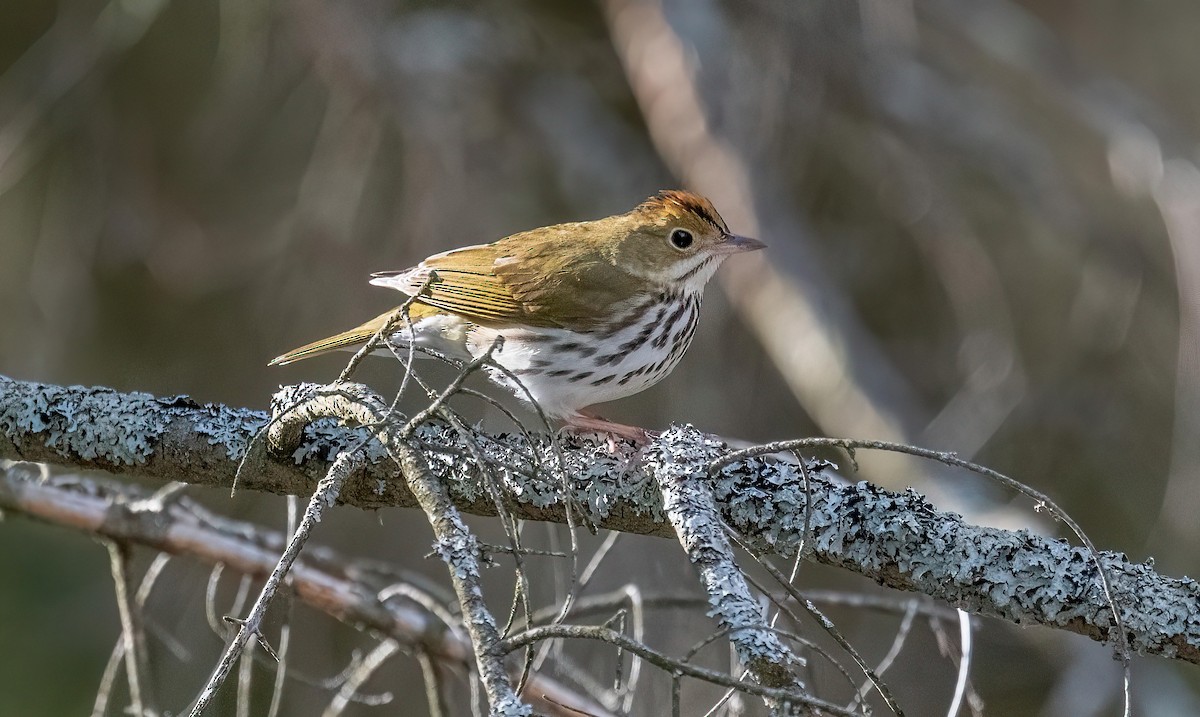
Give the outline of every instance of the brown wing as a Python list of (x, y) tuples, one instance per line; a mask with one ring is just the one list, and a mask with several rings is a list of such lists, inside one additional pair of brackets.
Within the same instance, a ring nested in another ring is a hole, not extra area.
[[(271, 360), (268, 366), (283, 365), (338, 350), (353, 348), (366, 342), (382, 328), (396, 309), (392, 309), (350, 330), (310, 343), (287, 352)], [(416, 321), (431, 313), (432, 309), (414, 305), (409, 310), (410, 319)]]
[(539, 327), (587, 328), (604, 319), (610, 306), (621, 298), (621, 279), (629, 280), (604, 253), (604, 244), (592, 240), (592, 222), (552, 226), (511, 236), (494, 243), (453, 250), (430, 257), (413, 269), (373, 274), (372, 283), (416, 295), (428, 281), (417, 301), (490, 325), (525, 325)]
[(372, 284), (394, 288), (416, 297), (420, 303), (450, 311), (470, 318), (497, 321), (515, 321), (524, 316), (524, 309), (521, 303), (495, 274), (494, 267), (497, 256), (494, 245), (478, 245), (455, 250), (431, 256), (416, 267), (401, 271), (372, 274)]

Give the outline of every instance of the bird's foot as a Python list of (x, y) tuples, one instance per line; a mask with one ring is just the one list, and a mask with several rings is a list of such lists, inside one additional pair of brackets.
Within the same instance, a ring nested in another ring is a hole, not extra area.
[(581, 413), (567, 418), (563, 430), (577, 434), (586, 433), (595, 433), (605, 435), (607, 439), (608, 452), (614, 455), (620, 452), (617, 445), (616, 439), (621, 438), (631, 441), (639, 454), (658, 433), (639, 427), (613, 422), (597, 416)]

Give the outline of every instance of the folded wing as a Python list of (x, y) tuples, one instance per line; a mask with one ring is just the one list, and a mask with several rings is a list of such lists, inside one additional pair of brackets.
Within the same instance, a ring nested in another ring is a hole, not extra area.
[(466, 247), (434, 255), (411, 269), (373, 274), (371, 283), (399, 290), (417, 298), (418, 302), (458, 314), (481, 324), (499, 326), (514, 325), (579, 329), (586, 329), (607, 317), (612, 304), (619, 299), (620, 271), (600, 253), (590, 249), (580, 234), (587, 232), (587, 223), (540, 229), (537, 238), (521, 233), (491, 244)]

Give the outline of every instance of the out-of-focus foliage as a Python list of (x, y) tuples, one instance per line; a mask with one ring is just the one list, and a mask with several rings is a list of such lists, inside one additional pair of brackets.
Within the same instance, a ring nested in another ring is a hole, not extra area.
[[(261, 407), (279, 382), (331, 379), (340, 366), (334, 358), (268, 370), (264, 361), (288, 348), (354, 324), (396, 303), (397, 295), (365, 285), (369, 271), (409, 266), (430, 253), (540, 225), (621, 212), (654, 191), (677, 183), (648, 131), (602, 5), (551, 2), (79, 1), (7, 0), (0, 9), (0, 373), (48, 382), (98, 384)], [(731, 146), (749, 170), (762, 232), (783, 277), (824, 279), (897, 378), (889, 380), (912, 441), (973, 456), (1056, 497), (1101, 546), (1148, 558), (1169, 575), (1200, 571), (1200, 177), (1195, 161), (1200, 99), (1194, 77), (1200, 9), (1192, 4), (845, 1), (670, 1), (665, 13), (689, 60), (710, 131)], [(54, 531), (11, 520), (0, 525), (0, 628), (7, 665), (0, 672), (0, 707), (5, 714), (78, 714), (87, 709), (118, 626), (102, 552)], [(693, 349), (670, 380), (605, 412), (613, 418), (655, 427), (679, 420), (750, 441), (826, 433), (819, 408), (794, 400), (786, 366), (777, 367), (727, 299), (712, 290)], [(1068, 636), (982, 624), (974, 682), (993, 714), (1117, 714), (1119, 675), (1105, 648)], [(317, 536), (359, 554), (418, 565), (429, 541), (412, 516), (341, 514)], [(927, 635), (914, 638), (887, 677), (911, 714), (936, 714), (954, 679)], [(1196, 714), (1196, 669), (1144, 661), (1134, 669), (1139, 714)], [(616, 585), (635, 570), (642, 586), (691, 584), (675, 545), (645, 540), (651, 545), (611, 577)], [(190, 648), (196, 671), (178, 675), (178, 704), (194, 691), (217, 649), (216, 640), (190, 624), (161, 626)], [(885, 654), (895, 625), (849, 611), (836, 617), (870, 660)], [(220, 509), (278, 524), (279, 504), (242, 494)], [(961, 476), (982, 515), (1010, 498)], [(813, 568), (805, 585), (871, 590), (852, 578)], [(397, 372), (381, 360), (367, 369), (366, 379), (385, 387)], [(203, 574), (175, 594), (201, 606)], [(797, 326), (778, 325), (802, 354), (806, 336)], [(337, 670), (338, 657), (308, 667)]]

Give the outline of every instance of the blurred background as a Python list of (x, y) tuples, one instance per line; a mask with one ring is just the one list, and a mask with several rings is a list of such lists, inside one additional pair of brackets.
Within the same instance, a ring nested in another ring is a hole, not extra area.
[[(398, 295), (365, 284), (370, 271), (404, 268), (435, 252), (542, 225), (621, 213), (662, 187), (684, 186), (710, 196), (734, 231), (763, 238), (770, 250), (728, 262), (708, 295), (695, 344), (673, 376), (649, 391), (604, 408), (607, 417), (653, 428), (680, 421), (751, 442), (822, 434), (907, 441), (976, 459), (1053, 496), (1096, 541), (1176, 576), (1200, 571), (1200, 171), (1198, 167), (1200, 7), (1190, 3), (842, 0), (604, 0), (588, 3), (264, 0), (7, 0), (0, 9), (0, 374), (24, 380), (110, 386), (264, 409), (278, 384), (336, 377), (338, 357), (267, 369), (268, 358), (394, 307)], [(24, 715), (86, 714), (119, 627), (104, 548), (75, 534), (12, 517), (0, 524), (0, 712)], [(1120, 674), (1108, 648), (1071, 635), (983, 620), (977, 630), (975, 687), (990, 715), (1119, 715)], [(975, 478), (901, 460), (872, 458), (860, 476), (898, 489), (910, 485), (975, 522), (1040, 526), (1030, 504)], [(173, 705), (193, 696), (221, 645), (203, 626), (204, 569), (184, 566), (156, 604), (173, 606), (161, 623), (191, 652), (162, 656)], [(316, 533), (319, 542), (442, 576), (422, 559), (431, 539), (415, 513), (340, 511)], [(928, 632), (917, 627), (887, 678), (909, 714), (944, 714), (955, 675)], [(1200, 714), (1198, 668), (1148, 658), (1134, 663), (1135, 711), (1159, 716)], [(676, 545), (630, 537), (608, 559), (610, 588), (634, 577), (644, 590), (695, 583)], [(887, 653), (898, 620), (845, 610), (834, 616), (871, 662)], [(328, 619), (293, 648), (320, 654), (313, 671), (337, 672), (358, 638)], [(226, 514), (281, 528), (283, 503), (273, 497), (199, 495)], [(868, 580), (806, 566), (802, 586), (877, 592)], [(654, 675), (636, 715), (661, 712), (670, 684)], [(397, 383), (395, 364), (373, 360), (360, 377), (384, 390)], [(397, 691), (420, 683), (411, 662), (395, 667)], [(697, 690), (689, 707), (701, 712), (716, 693)], [(305, 714), (304, 689), (300, 688), (286, 714)], [(813, 689), (838, 695), (832, 676)]]

